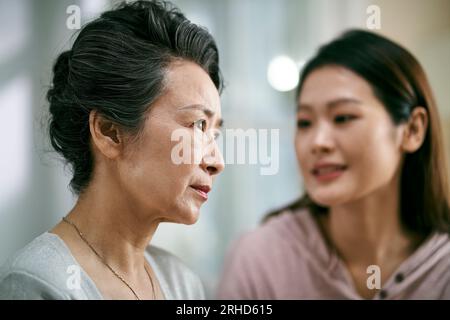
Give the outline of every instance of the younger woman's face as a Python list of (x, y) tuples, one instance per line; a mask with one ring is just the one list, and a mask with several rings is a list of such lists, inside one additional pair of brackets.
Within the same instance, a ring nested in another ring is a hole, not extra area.
[(325, 66), (314, 71), (307, 77), (299, 95), (297, 117), (297, 132), (295, 142), (297, 156), (308, 195), (316, 202), (324, 206), (332, 206), (346, 203), (360, 199), (395, 182), (395, 178), (399, 171), (402, 157), (401, 146), (402, 131), (400, 126), (395, 126), (385, 108), (374, 95), (368, 82), (348, 69), (337, 66)]
[[(224, 168), (223, 158), (214, 139), (214, 135), (221, 125), (222, 120), (219, 94), (208, 74), (194, 62), (178, 61), (171, 64), (165, 79), (165, 87), (162, 94), (152, 105), (145, 122), (141, 135), (136, 143), (132, 143), (119, 165), (120, 182), (130, 202), (135, 205), (138, 212), (156, 213), (159, 220), (188, 224), (196, 223), (200, 208), (206, 201), (215, 178)], [(186, 152), (197, 153), (199, 157), (197, 162), (192, 158), (181, 158)]]

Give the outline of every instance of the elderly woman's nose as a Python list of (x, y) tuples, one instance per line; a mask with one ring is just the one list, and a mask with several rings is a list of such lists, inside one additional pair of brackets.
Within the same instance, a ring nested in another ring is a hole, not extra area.
[(213, 146), (212, 144), (208, 149), (208, 152), (203, 156), (201, 164), (200, 164), (203, 170), (207, 172), (212, 176), (217, 175), (223, 171), (225, 166), (223, 157), (221, 152), (216, 142), (213, 142)]

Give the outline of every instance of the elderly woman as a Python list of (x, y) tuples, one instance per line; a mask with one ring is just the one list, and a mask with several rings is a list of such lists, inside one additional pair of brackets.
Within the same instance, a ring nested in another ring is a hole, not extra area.
[[(221, 109), (219, 97), (221, 82), (216, 43), (208, 32), (186, 19), (182, 13), (168, 3), (139, 1), (131, 4), (123, 4), (114, 10), (103, 13), (100, 18), (86, 25), (78, 35), (71, 50), (61, 53), (54, 66), (53, 87), (47, 92), (51, 116), (49, 133), (52, 145), (73, 168), (72, 188), (79, 197), (73, 209), (52, 229), (36, 238), (7, 262), (0, 275), (0, 297), (8, 299), (200, 299), (204, 297), (203, 288), (198, 278), (174, 256), (164, 250), (148, 245), (161, 222), (192, 224), (197, 221), (201, 205), (206, 201), (214, 179), (224, 168), (223, 160), (214, 138), (215, 132), (221, 124)], [(180, 153), (199, 155), (199, 161), (180, 161), (174, 158), (173, 150), (179, 143), (173, 139), (173, 132), (181, 132), (192, 143)]]

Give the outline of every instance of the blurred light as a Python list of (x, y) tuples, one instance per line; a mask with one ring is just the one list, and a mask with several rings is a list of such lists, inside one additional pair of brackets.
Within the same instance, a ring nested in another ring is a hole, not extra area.
[(0, 213), (2, 207), (15, 196), (20, 195), (27, 186), (30, 175), (30, 153), (32, 149), (30, 138), (30, 134), (32, 125), (31, 116), (31, 83), (29, 79), (22, 76), (19, 76), (8, 83), (0, 89), (0, 135), (2, 139), (0, 163)]
[(278, 56), (273, 58), (268, 67), (267, 76), (268, 81), (275, 90), (283, 92), (293, 90), (297, 86), (299, 79), (299, 68), (293, 59), (287, 56)]

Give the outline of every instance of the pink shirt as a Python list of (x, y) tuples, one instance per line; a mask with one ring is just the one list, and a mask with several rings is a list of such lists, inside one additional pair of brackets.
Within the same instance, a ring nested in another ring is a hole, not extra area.
[[(340, 257), (329, 250), (316, 222), (308, 210), (303, 209), (294, 213), (286, 212), (274, 217), (255, 230), (244, 235), (235, 243), (226, 260), (225, 268), (218, 292), (218, 299), (362, 299), (356, 290), (349, 272)], [(448, 234), (434, 233), (428, 237), (414, 253), (406, 259), (376, 293), (373, 299), (450, 299), (450, 240)]]

